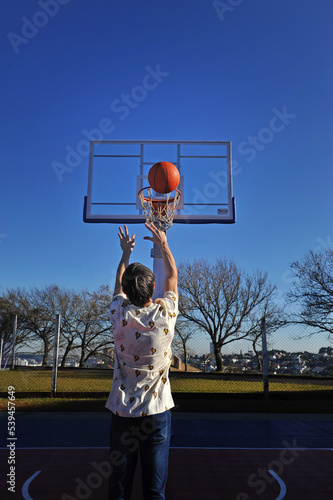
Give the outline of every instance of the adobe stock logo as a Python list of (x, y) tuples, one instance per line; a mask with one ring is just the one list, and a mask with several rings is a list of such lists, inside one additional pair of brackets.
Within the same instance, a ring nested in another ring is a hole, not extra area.
[(25, 45), (39, 33), (39, 30), (47, 25), (50, 19), (56, 16), (60, 10), (60, 6), (68, 4), (71, 0), (39, 0), (38, 3), (42, 10), (36, 11), (30, 19), (25, 16), (21, 18), (22, 23), (21, 34), (10, 32), (6, 35), (15, 53), (19, 54), (21, 44)]
[[(280, 110), (275, 107), (272, 108), (272, 114), (266, 126), (261, 128), (255, 135), (248, 135), (246, 139), (239, 143), (237, 147), (237, 153), (243, 156), (247, 163), (253, 162), (259, 153), (263, 152), (274, 140), (276, 136), (283, 132), (286, 128), (298, 115), (289, 112), (285, 104)], [(197, 206), (194, 208), (196, 215), (207, 206), (204, 204), (209, 204), (220, 195), (221, 190), (225, 190), (228, 184), (227, 172), (223, 170), (215, 171), (212, 170), (208, 172), (209, 181), (203, 185), (197, 186), (192, 188), (192, 196), (191, 203)], [(244, 170), (239, 161), (233, 160), (233, 177), (239, 175)], [(188, 209), (185, 206), (184, 215)]]
[(218, 0), (213, 0), (212, 4), (216, 11), (222, 23), (225, 19), (225, 15), (226, 13), (230, 13), (234, 11), (236, 7), (243, 3), (244, 0), (228, 0), (224, 1)]
[(123, 447), (126, 447), (129, 453), (135, 453), (140, 446), (140, 442), (146, 441), (150, 435), (156, 430), (156, 422), (152, 419), (147, 417), (141, 421), (139, 425), (131, 426), (130, 431), (126, 431), (120, 436), (121, 450), (113, 449), (109, 454), (108, 460), (104, 460), (98, 463), (94, 460), (91, 464), (91, 469), (88, 475), (84, 478), (77, 476), (72, 486), (72, 494), (64, 493), (61, 496), (61, 500), (88, 500), (93, 494), (95, 498), (105, 498), (102, 494), (97, 495), (96, 491), (104, 485), (113, 473), (114, 469), (120, 466), (124, 463)]
[(291, 121), (295, 119), (298, 115), (289, 113), (285, 105), (281, 111), (274, 107), (272, 110), (273, 115), (270, 120), (268, 126), (260, 129), (256, 136), (249, 135), (246, 141), (241, 142), (238, 147), (238, 153), (242, 155), (248, 155), (245, 161), (250, 162), (254, 160), (258, 151), (260, 152), (264, 150), (268, 144), (272, 142), (276, 135), (282, 132)]
[[(283, 498), (282, 491), (285, 491), (285, 486), (283, 482), (280, 478), (286, 467), (294, 463), (295, 461), (306, 448), (298, 446), (296, 439), (294, 437), (292, 444), (288, 443), (285, 439), (282, 443), (284, 447), (280, 452), (277, 458), (271, 461), (266, 469), (259, 468), (247, 478), (247, 485), (251, 488), (253, 488), (256, 495), (261, 495), (266, 489), (268, 484), (270, 484), (276, 481), (280, 484), (281, 494), (278, 498)], [(242, 492), (237, 495), (235, 500), (251, 500), (251, 498), (246, 492)]]

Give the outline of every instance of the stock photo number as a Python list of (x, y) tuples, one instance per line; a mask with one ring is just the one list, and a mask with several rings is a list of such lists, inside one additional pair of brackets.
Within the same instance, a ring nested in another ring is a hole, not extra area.
[(8, 491), (15, 493), (16, 479), (16, 439), (17, 441), (16, 432), (15, 405), (15, 388), (12, 386), (8, 386), (8, 423), (7, 427), (8, 431), (7, 442), (8, 454), (8, 458), (7, 462), (9, 466), (9, 469), (7, 473), (7, 477)]

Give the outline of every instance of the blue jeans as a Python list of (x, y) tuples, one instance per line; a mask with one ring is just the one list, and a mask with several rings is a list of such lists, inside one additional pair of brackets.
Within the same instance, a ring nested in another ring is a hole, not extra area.
[(122, 417), (112, 414), (110, 437), (110, 451), (109, 458), (111, 466), (110, 472), (108, 500), (130, 500), (134, 475), (139, 451), (140, 455), (142, 471), (142, 484), (144, 500), (165, 500), (164, 494), (167, 478), (171, 428), (171, 415), (169, 410), (162, 413), (143, 417)]

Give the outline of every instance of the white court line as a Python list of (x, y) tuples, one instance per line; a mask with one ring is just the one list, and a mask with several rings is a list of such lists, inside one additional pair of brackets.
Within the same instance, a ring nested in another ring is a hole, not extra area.
[(36, 471), (24, 484), (22, 488), (22, 495), (25, 500), (32, 500), (32, 498), (30, 496), (28, 491), (29, 487), (29, 486), (32, 481), (41, 471)]
[[(171, 445), (170, 449), (178, 449), (209, 450), (252, 450), (257, 451), (264, 450), (262, 451), (268, 450), (266, 451), (273, 450), (279, 450), (277, 451), (283, 450), (290, 449), (286, 447), (263, 447), (259, 448), (249, 447), (172, 447)], [(292, 447), (293, 450), (300, 451), (333, 451), (333, 449), (327, 448), (302, 448), (304, 447), (296, 448)]]
[[(178, 449), (183, 450), (187, 449), (192, 450), (248, 450), (259, 451), (261, 450), (266, 451), (275, 450), (279, 451), (288, 449), (285, 447), (280, 448), (276, 447), (267, 448), (261, 447), (262, 448), (244, 447), (187, 447), (175, 447), (171, 446), (170, 449)], [(16, 450), (80, 450), (88, 450), (90, 449), (95, 450), (99, 449), (108, 451), (109, 447), (100, 447), (94, 446), (86, 447), (88, 446), (72, 447), (49, 447), (45, 446), (43, 447), (16, 447)], [(296, 451), (333, 451), (333, 448), (295, 448), (291, 448)], [(8, 450), (8, 447), (0, 447), (0, 450)]]
[(280, 491), (279, 496), (274, 500), (281, 500), (284, 498), (287, 491), (285, 483), (282, 480), (273, 470), (269, 470), (268, 472), (274, 477), (279, 484), (280, 486)]
[[(16, 447), (16, 450), (73, 450), (86, 450), (93, 449), (91, 450), (102, 449), (109, 449), (109, 447), (95, 447), (97, 446), (89, 447), (49, 447), (46, 446), (42, 447)], [(0, 450), (8, 450), (8, 448), (6, 447), (0, 447)]]

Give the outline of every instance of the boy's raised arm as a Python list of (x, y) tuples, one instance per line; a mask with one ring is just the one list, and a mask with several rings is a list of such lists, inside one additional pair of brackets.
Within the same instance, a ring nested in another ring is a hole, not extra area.
[(170, 249), (168, 245), (166, 233), (158, 228), (152, 224), (145, 223), (145, 226), (152, 232), (152, 237), (144, 237), (144, 239), (149, 240), (156, 244), (160, 247), (163, 259), (164, 266), (166, 278), (164, 284), (164, 292), (169, 291), (173, 292), (178, 296), (178, 274), (176, 265), (175, 260)]
[(118, 235), (120, 240), (120, 245), (123, 252), (122, 256), (117, 269), (115, 286), (114, 291), (114, 295), (121, 293), (123, 293), (122, 289), (121, 284), (122, 277), (125, 270), (129, 263), (130, 256), (134, 248), (135, 244), (135, 234), (131, 237), (129, 236), (128, 229), (126, 225), (124, 225), (124, 232), (120, 226)]

